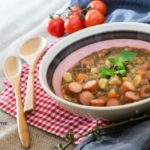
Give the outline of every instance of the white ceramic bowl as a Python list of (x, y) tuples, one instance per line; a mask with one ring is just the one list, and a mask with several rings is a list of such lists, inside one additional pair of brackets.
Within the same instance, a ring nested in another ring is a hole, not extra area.
[[(81, 115), (81, 116), (99, 119), (100, 118), (104, 118), (112, 120), (118, 120), (128, 118), (134, 115), (134, 114), (143, 112), (148, 110), (150, 106), (150, 98), (137, 102), (130, 104), (123, 105), (119, 106), (101, 107), (83, 106), (85, 105), (76, 104), (65, 100), (61, 97), (60, 90), (60, 83), (63, 72), (64, 72), (72, 66), (77, 61), (83, 57), (83, 53), (88, 54), (93, 45), (93, 51), (97, 49), (98, 45), (100, 48), (106, 48), (116, 46), (119, 44), (122, 46), (132, 46), (137, 47), (146, 48), (150, 50), (150, 26), (146, 24), (138, 23), (110, 23), (112, 24), (107, 24), (91, 27), (80, 31), (66, 37), (59, 42), (51, 48), (51, 50), (47, 52), (42, 61), (40, 65), (40, 70), (39, 75), (41, 84), (44, 89), (60, 106), (69, 111), (73, 113)], [(74, 56), (75, 60), (71, 61), (74, 60), (70, 56)]]

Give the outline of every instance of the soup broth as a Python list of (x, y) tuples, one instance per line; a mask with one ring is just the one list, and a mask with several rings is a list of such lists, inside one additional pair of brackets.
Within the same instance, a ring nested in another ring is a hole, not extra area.
[(122, 105), (139, 101), (145, 98), (150, 97), (150, 51), (146, 49), (139, 49), (132, 47), (114, 47), (109, 49), (104, 49), (93, 53), (82, 59), (75, 65), (66, 72), (64, 73), (61, 84), (62, 93), (64, 98), (69, 101), (83, 105), (102, 107), (109, 106), (115, 106)]

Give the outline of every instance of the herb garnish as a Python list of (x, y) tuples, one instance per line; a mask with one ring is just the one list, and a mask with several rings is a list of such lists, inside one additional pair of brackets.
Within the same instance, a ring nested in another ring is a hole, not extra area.
[(132, 61), (137, 54), (136, 52), (130, 52), (126, 50), (122, 51), (117, 57), (107, 58), (107, 60), (113, 65), (112, 67), (104, 66), (104, 67), (100, 69), (100, 76), (104, 78), (108, 78), (115, 75), (119, 75), (123, 76), (126, 75), (127, 71), (126, 69), (125, 62), (130, 61)]

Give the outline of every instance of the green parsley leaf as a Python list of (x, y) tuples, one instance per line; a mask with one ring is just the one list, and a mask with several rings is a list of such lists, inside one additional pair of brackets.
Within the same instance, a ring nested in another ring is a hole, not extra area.
[(108, 61), (114, 65), (110, 68), (108, 66), (104, 66), (104, 67), (100, 69), (100, 76), (106, 78), (108, 78), (115, 75), (119, 75), (123, 76), (126, 75), (127, 72), (124, 62), (133, 60), (134, 58), (137, 54), (136, 52), (130, 52), (125, 50), (121, 52), (118, 56), (110, 58), (107, 58)]
[(118, 63), (114, 65), (114, 70), (117, 70), (115, 71), (120, 70), (125, 70), (126, 69), (124, 64), (120, 62), (118, 62)]
[(113, 64), (116, 64), (118, 62), (118, 58), (117, 57), (113, 57), (111, 58), (107, 58), (107, 60)]
[(123, 70), (119, 70), (114, 72), (118, 75), (125, 76), (127, 72), (125, 69)]
[(104, 78), (109, 78), (109, 77), (114, 75), (114, 74), (113, 70), (106, 66), (104, 66), (104, 67), (100, 69), (100, 76)]
[(118, 57), (118, 61), (124, 62), (133, 60), (134, 58), (137, 54), (136, 52), (130, 52), (125, 50), (123, 51), (122, 51)]

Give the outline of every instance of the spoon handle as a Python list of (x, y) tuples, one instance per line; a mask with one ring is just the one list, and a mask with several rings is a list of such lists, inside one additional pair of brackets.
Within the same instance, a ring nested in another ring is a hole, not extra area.
[(16, 80), (14, 84), (13, 85), (15, 91), (16, 101), (17, 117), (18, 132), (21, 143), (24, 148), (28, 148), (30, 145), (30, 140), (29, 131), (25, 116), (23, 109), (23, 106), (20, 94), (20, 89), (19, 80), (17, 77)]
[(34, 103), (34, 66), (30, 65), (29, 66), (29, 71), (27, 84), (27, 88), (26, 95), (25, 99), (24, 112), (27, 112), (33, 110), (35, 106)]

